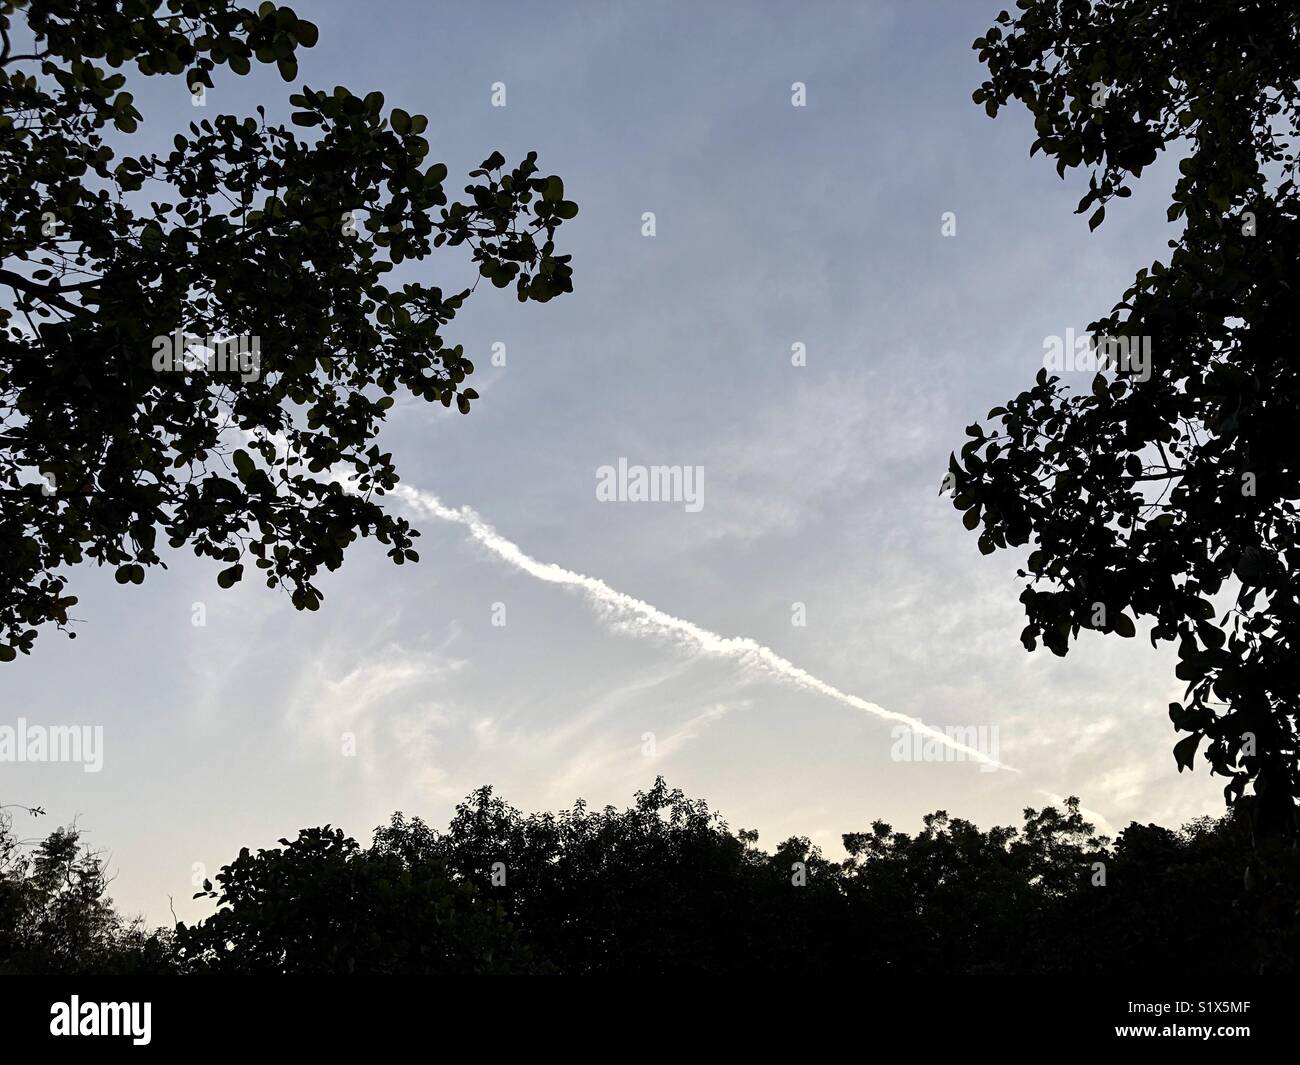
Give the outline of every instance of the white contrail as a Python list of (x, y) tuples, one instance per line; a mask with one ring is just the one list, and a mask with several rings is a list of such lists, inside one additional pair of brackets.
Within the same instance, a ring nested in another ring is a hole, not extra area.
[(465, 526), (474, 540), (514, 567), (544, 582), (576, 588), (605, 616), (616, 620), (636, 632), (659, 636), (693, 648), (702, 653), (733, 658), (744, 667), (755, 669), (824, 695), (872, 716), (905, 724), (913, 730), (992, 768), (1019, 771), (912, 717), (892, 711), (841, 690), (812, 675), (750, 638), (727, 638), (688, 621), (670, 615), (652, 605), (614, 589), (601, 580), (534, 559), (499, 534), (468, 506), (456, 509), (444, 505), (436, 496), (407, 486), (397, 486), (394, 494), (418, 511)]

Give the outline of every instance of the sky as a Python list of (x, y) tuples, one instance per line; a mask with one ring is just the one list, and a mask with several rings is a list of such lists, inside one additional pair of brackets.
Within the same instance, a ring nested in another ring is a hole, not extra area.
[[(392, 411), (381, 445), (394, 454), (405, 490), (388, 504), (420, 527), (420, 564), (394, 567), (374, 542), (358, 542), (311, 614), (254, 580), (218, 590), (215, 565), (177, 552), (140, 587), (115, 585), (110, 571), (73, 571), (77, 640), (45, 632), (31, 655), (0, 669), (0, 723), (101, 726), (104, 765), (0, 763), (0, 801), (42, 805), (49, 813), (25, 834), (74, 821), (108, 857), (118, 907), (159, 924), (208, 914), (192, 883), (235, 857), (309, 825), (336, 824), (363, 841), (396, 810), (444, 825), (457, 802), (484, 783), (524, 810), (627, 803), (659, 774), (771, 846), (796, 833), (838, 856), (840, 836), (880, 819), (909, 832), (937, 808), (987, 827), (1073, 794), (1107, 833), (1136, 820), (1171, 825), (1224, 808), (1220, 781), (1175, 769), (1167, 704), (1181, 696), (1172, 650), (1085, 632), (1065, 659), (1022, 649), (1017, 551), (982, 556), (939, 484), (967, 425), (1032, 383), (1046, 342), (1107, 313), (1139, 268), (1167, 254), (1170, 165), (1160, 163), (1095, 234), (1073, 209), (1085, 188), (1028, 153), (1033, 123), (1015, 106), (992, 122), (970, 97), (983, 75), (970, 42), (991, 25), (1000, 5), (969, 0), (828, 3), (496, 4), (298, 0), (297, 13), (319, 24), (320, 44), (300, 56), (300, 82), (384, 93), (388, 104), (428, 116), (432, 154), (462, 176), (497, 149), (512, 163), (531, 149), (581, 208), (557, 241), (573, 258), (575, 292), (540, 305), (482, 286), (446, 333), (474, 359), (480, 401), (468, 417), (405, 396)], [(695, 503), (601, 499), (601, 468), (626, 465), (701, 468)], [(898, 717), (996, 740), (995, 762), (900, 758)], [(203, 113), (288, 115), (288, 87), (271, 70), (217, 78)], [(162, 146), (197, 114), (181, 81), (136, 80), (142, 144)], [(420, 275), (450, 291), (473, 282), (463, 262), (435, 254)]]

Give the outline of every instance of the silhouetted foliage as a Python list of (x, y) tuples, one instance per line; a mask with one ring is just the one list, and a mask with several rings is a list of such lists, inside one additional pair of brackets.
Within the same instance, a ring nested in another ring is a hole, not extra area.
[[(491, 892), (529, 943), (562, 972), (741, 972), (799, 960), (804, 947), (834, 937), (837, 908), (834, 869), (806, 840), (789, 840), (772, 857), (752, 847), (752, 841), (732, 834), (704, 802), (691, 800), (659, 781), (627, 810), (591, 810), (581, 801), (561, 813), (525, 815), (482, 787), (461, 804), (446, 832), (436, 833), (419, 820), (405, 821), (400, 815), (374, 835), (376, 849), (443, 862), (457, 877)], [(790, 882), (792, 862), (807, 862), (807, 886), (795, 890)], [(492, 886), (497, 862), (505, 883)]]
[(1294, 973), (1299, 939), (1300, 864), (1290, 852), (1265, 863), (1251, 856), (1250, 834), (1239, 813), (1194, 822), (1177, 832), (1133, 823), (1113, 842), (1097, 836), (1072, 798), (1062, 808), (1026, 809), (1023, 827), (980, 828), (940, 811), (926, 817), (919, 833), (902, 833), (881, 822), (842, 838), (848, 858), (835, 863), (800, 836), (763, 851), (753, 831), (734, 832), (704, 804), (659, 781), (625, 810), (592, 810), (581, 802), (557, 814), (523, 814), (483, 787), (461, 803), (445, 832), (397, 813), (365, 850), (334, 828), (307, 830), (277, 849), (242, 855), (217, 875), (216, 915), (176, 931), (177, 963), (182, 971), (348, 973), (556, 972), (569, 974), (768, 973), (853, 971), (873, 973), (1169, 974)]
[(355, 973), (451, 974), (529, 972), (539, 968), (506, 922), (497, 903), (467, 882), (450, 879), (438, 863), (377, 848), (363, 850), (340, 829), (303, 829), (295, 840), (280, 839), (281, 848), (250, 853), (247, 848), (217, 875), (218, 890), (208, 885), (199, 895), (217, 900), (218, 913), (193, 928), (180, 923), (175, 934), (179, 963), (193, 971), (228, 973), (346, 974)]
[(439, 246), (464, 246), (452, 270), (515, 289), (519, 301), (545, 301), (572, 289), (569, 256), (555, 254), (554, 231), (577, 212), (559, 177), (539, 175), (534, 152), (513, 168), (495, 151), (473, 172), (465, 201), (448, 202), (446, 165), (428, 161), (427, 116), (386, 108), (382, 94), (302, 88), (290, 97), (293, 124), (314, 131), (311, 143), (266, 119), (218, 114), (177, 133), (170, 154), (119, 155), (113, 145), (135, 133), (142, 118), (121, 67), (152, 78), (181, 75), (180, 98), (212, 88), (218, 68), (245, 76), (255, 63), (274, 64), (285, 81), (296, 79), (298, 50), (316, 44), (317, 27), (270, 1), (253, 9), (223, 0), (22, 0), (0, 4), (0, 283), (11, 295), (0, 307), (0, 663), (29, 652), (40, 625), (68, 625), (65, 567), (84, 562), (113, 566), (119, 583), (141, 584), (147, 567), (163, 565), (159, 539), (222, 563), (217, 584), (232, 586), (251, 562), (270, 587), (284, 586), (299, 610), (319, 607), (318, 569), (337, 569), (357, 536), (377, 536), (395, 563), (418, 560), (411, 527), (375, 501), (399, 480), (391, 457), (373, 443), (398, 393), (468, 411), (478, 394), (464, 384), (474, 365), (441, 336), (473, 289), (445, 293), (409, 267), (398, 284), (384, 277), (396, 267), (423, 262)]
[(140, 921), (126, 921), (116, 914), (106, 893), (108, 883), (101, 855), (86, 851), (75, 828), (58, 828), (39, 841), (25, 842), (15, 834), (11, 810), (0, 807), (0, 974), (46, 974), (79, 973), (131, 974), (171, 971), (173, 963), (170, 932), (147, 932)]
[[(1187, 734), (1173, 749), (1179, 770), (1192, 767), (1199, 743), (1213, 772), (1229, 777), (1227, 800), (1246, 798), (1269, 835), (1294, 828), (1296, 814), (1300, 653), (1300, 453), (1293, 436), (1300, 413), (1300, 367), (1293, 350), (1300, 318), (1300, 210), (1294, 147), (1300, 121), (1300, 7), (1271, 0), (1216, 0), (1155, 4), (1140, 0), (1026, 0), (974, 43), (991, 76), (974, 95), (993, 117), (1014, 97), (1033, 112), (1037, 135), (1031, 149), (1055, 158), (1057, 173), (1083, 166), (1091, 171), (1089, 190), (1077, 207), (1099, 226), (1112, 199), (1130, 196), (1130, 183), (1166, 149), (1182, 157), (1167, 218), (1184, 224), (1168, 262), (1141, 269), (1121, 301), (1088, 329), (1100, 338), (1151, 338), (1151, 375), (1124, 364), (1079, 395), (1042, 369), (1034, 387), (988, 414), (1001, 428), (968, 427), (970, 440), (952, 460), (956, 505), (979, 535), (980, 551), (1031, 544), (1022, 599), (1029, 620), (1021, 640), (1063, 656), (1082, 627), (1135, 636), (1134, 618), (1152, 618), (1151, 642), (1176, 642), (1187, 695), (1169, 708), (1174, 728)], [(1213, 598), (1227, 591), (1236, 601), (1221, 617)]]

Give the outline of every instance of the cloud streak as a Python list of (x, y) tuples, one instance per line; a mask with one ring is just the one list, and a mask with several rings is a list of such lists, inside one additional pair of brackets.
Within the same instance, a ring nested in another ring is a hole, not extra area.
[(867, 715), (905, 725), (972, 760), (1000, 770), (1020, 771), (910, 716), (890, 710), (838, 688), (805, 671), (762, 644), (747, 637), (725, 637), (612, 588), (602, 580), (535, 559), (498, 532), (469, 507), (451, 508), (431, 493), (401, 485), (393, 493), (415, 511), (463, 526), (478, 544), (514, 568), (543, 582), (579, 590), (602, 617), (637, 635), (666, 640), (699, 654), (732, 659), (744, 670), (780, 680), (820, 694)]

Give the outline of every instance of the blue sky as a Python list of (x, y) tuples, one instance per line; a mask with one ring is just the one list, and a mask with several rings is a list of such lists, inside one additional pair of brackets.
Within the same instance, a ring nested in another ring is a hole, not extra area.
[[(984, 772), (969, 762), (897, 762), (889, 722), (727, 656), (709, 653), (509, 564), (455, 523), (422, 516), (421, 564), (395, 568), (372, 543), (358, 545), (313, 615), (253, 581), (219, 592), (214, 568), (179, 554), (138, 588), (116, 586), (110, 572), (77, 571), (77, 640), (45, 634), (33, 655), (0, 671), (0, 720), (104, 726), (104, 767), (3, 765), (3, 800), (40, 804), (111, 853), (116, 901), (158, 923), (208, 912), (189, 898), (195, 862), (210, 874), (244, 846), (265, 846), (307, 824), (337, 823), (361, 839), (398, 808), (439, 825), (460, 797), (485, 782), (525, 809), (626, 802), (659, 773), (771, 844), (799, 832), (837, 854), (839, 836), (880, 817), (906, 830), (939, 807), (986, 825), (1072, 793), (1109, 826), (1152, 820), (1168, 824), (1222, 808), (1220, 786), (1203, 772), (1176, 774), (1166, 704), (1181, 695), (1170, 652), (1086, 633), (1066, 660), (1023, 651), (1014, 553), (984, 557), (937, 487), (967, 425), (1028, 384), (1042, 362), (1044, 342), (1107, 312), (1138, 268), (1165, 254), (1169, 167), (1161, 166), (1095, 235), (1073, 210), (1082, 190), (1027, 153), (1033, 126), (1015, 109), (991, 122), (969, 97), (983, 77), (970, 45), (1000, 8), (966, 0), (929, 3), (479, 4), (299, 2), (299, 13), (320, 25), (320, 45), (301, 57), (300, 81), (384, 93), (389, 105), (428, 115), (433, 154), (462, 175), (497, 148), (512, 162), (532, 148), (582, 210), (560, 233), (573, 259), (575, 293), (541, 306), (482, 289), (447, 334), (474, 357), (480, 402), (469, 417), (404, 399), (383, 438), (408, 486), (475, 512), (531, 557), (585, 575), (718, 635), (750, 637), (835, 688), (934, 726), (997, 726), (1001, 758), (1020, 772)], [(597, 500), (596, 470), (618, 462), (704, 467), (704, 507)], [(218, 79), (205, 112), (287, 114), (288, 85), (260, 73)], [(162, 145), (195, 114), (181, 82), (140, 83), (145, 136)], [(420, 273), (449, 289), (471, 281), (462, 263), (435, 258)], [(807, 107), (791, 106), (791, 83), (806, 83)], [(492, 83), (506, 84), (506, 107), (491, 106)], [(194, 603), (206, 604), (207, 625), (191, 625)], [(642, 236), (643, 213), (655, 213), (656, 235)], [(956, 235), (941, 234), (944, 212), (956, 214)], [(791, 365), (793, 344), (805, 345), (807, 365)]]

